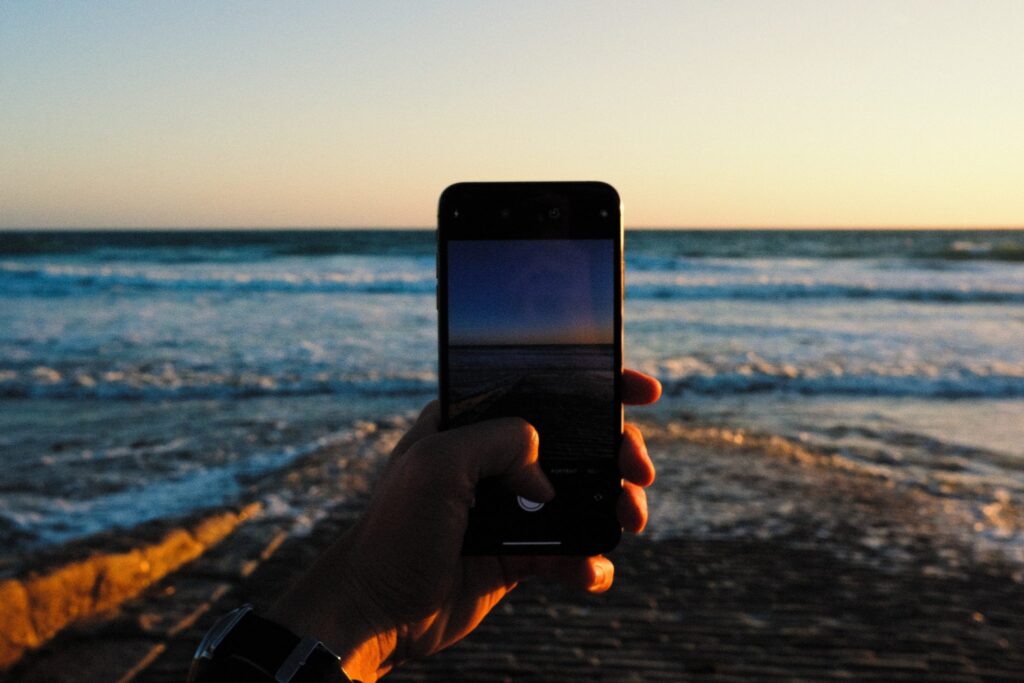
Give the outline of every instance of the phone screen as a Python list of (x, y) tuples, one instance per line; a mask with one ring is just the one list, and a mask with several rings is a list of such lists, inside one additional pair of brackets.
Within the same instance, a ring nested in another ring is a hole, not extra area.
[(622, 344), (622, 228), (619, 196), (612, 186), (596, 182), (459, 183), (446, 188), (439, 203), (438, 242), (439, 380), (444, 429), (500, 417), (522, 417), (539, 433), (539, 463), (554, 487), (556, 497), (544, 503), (523, 499), (494, 478), (479, 481), (468, 519), (464, 554), (527, 553), (593, 554), (613, 549), (621, 533), (615, 510), (622, 486), (617, 455), (622, 433), (621, 376)]
[(520, 416), (532, 424), (540, 434), (540, 459), (549, 474), (573, 474), (587, 469), (587, 462), (606, 461), (616, 456), (620, 427), (620, 410), (615, 394), (617, 313), (616, 244), (612, 239), (453, 239), (447, 241), (448, 423), (455, 426), (501, 416)]

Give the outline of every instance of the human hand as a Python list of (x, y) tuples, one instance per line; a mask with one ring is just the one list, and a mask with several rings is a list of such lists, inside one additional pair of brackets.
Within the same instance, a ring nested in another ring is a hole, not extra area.
[[(394, 450), (364, 515), (267, 614), (299, 634), (318, 638), (339, 655), (348, 674), (362, 681), (374, 681), (402, 661), (435, 653), (465, 637), (517, 583), (532, 576), (550, 577), (593, 592), (603, 592), (612, 586), (614, 567), (607, 557), (525, 556), (463, 557), (460, 551), (477, 482), (484, 477), (498, 476), (512, 492), (543, 503), (555, 494), (538, 463), (538, 433), (520, 418), (500, 418), (439, 433), (439, 406), (432, 401)], [(644, 488), (654, 481), (654, 469), (637, 426), (626, 424), (618, 460), (624, 480), (618, 510), (619, 521), (627, 531), (640, 532), (648, 520)], [(622, 378), (625, 404), (650, 404), (660, 397), (660, 384), (652, 378), (628, 369)]]

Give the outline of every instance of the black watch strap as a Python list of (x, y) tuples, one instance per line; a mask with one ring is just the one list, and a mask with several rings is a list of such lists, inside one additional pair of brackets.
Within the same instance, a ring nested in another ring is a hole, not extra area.
[(340, 683), (350, 681), (341, 668), (339, 658), (318, 641), (311, 638), (301, 638), (279, 624), (256, 615), (249, 605), (239, 609), (240, 615), (235, 615), (235, 622), (204, 656), (203, 672), (194, 680), (201, 682), (219, 680), (277, 681), (291, 683)]

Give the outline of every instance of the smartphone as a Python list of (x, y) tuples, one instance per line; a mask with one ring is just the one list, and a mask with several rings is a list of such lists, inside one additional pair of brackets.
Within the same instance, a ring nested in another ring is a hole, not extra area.
[(539, 432), (539, 463), (556, 489), (556, 497), (545, 505), (516, 496), (492, 480), (479, 483), (463, 546), (464, 554), (558, 554), (591, 555), (611, 551), (622, 533), (615, 510), (622, 486), (617, 457), (623, 430), (622, 387), (622, 348), (623, 240), (620, 199), (614, 187), (601, 182), (513, 182), (505, 183), (459, 183), (446, 188), (439, 201), (438, 248), (439, 385), (443, 429), (498, 417), (517, 416), (528, 420)]

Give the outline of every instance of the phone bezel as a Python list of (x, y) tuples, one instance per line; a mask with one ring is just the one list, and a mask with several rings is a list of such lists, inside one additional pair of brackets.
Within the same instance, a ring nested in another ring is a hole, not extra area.
[[(615, 359), (614, 400), (619, 406), (618, 414), (620, 440), (623, 426), (622, 395), (623, 332), (623, 236), (621, 202), (617, 191), (607, 183), (592, 181), (562, 181), (558, 182), (477, 182), (452, 184), (442, 194), (439, 202), (437, 240), (437, 283), (439, 358), (439, 392), (443, 430), (447, 428), (448, 402), (448, 368), (447, 241), (453, 240), (611, 239), (614, 251), (614, 348)], [(613, 492), (603, 504), (597, 522), (566, 518), (559, 537), (559, 546), (546, 543), (505, 545), (502, 538), (492, 538), (472, 512), (463, 551), (467, 554), (556, 554), (591, 555), (609, 551), (617, 545), (622, 531), (616, 516), (617, 499), (622, 486), (616, 457), (602, 467), (595, 464)], [(558, 217), (552, 214), (551, 209), (557, 209)]]

